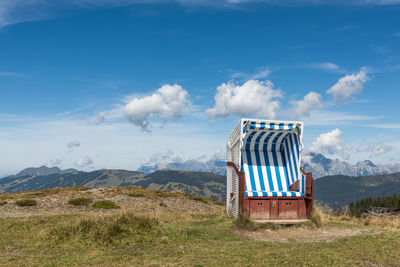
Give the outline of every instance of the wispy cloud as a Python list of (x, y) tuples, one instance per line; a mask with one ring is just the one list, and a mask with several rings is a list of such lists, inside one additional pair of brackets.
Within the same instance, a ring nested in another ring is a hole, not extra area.
[(249, 80), (254, 79), (254, 80), (267, 78), (270, 75), (271, 71), (268, 67), (260, 67), (262, 68), (257, 68), (253, 73), (249, 73), (237, 71), (234, 71), (230, 76), (230, 77), (235, 79), (238, 78), (246, 80)]
[(297, 63), (290, 65), (286, 66), (282, 66), (278, 69), (294, 68), (307, 69), (312, 69), (321, 71), (325, 71), (335, 73), (344, 73), (347, 71), (338, 65), (334, 63), (330, 62), (308, 62), (304, 63), (299, 62), (301, 63)]
[(377, 120), (382, 118), (382, 116), (374, 116), (360, 115), (351, 113), (336, 111), (319, 110), (317, 111), (311, 111), (310, 116), (303, 119), (306, 125), (313, 126), (336, 125), (343, 125), (354, 124), (361, 125), (363, 122)]
[(69, 148), (79, 147), (80, 145), (80, 144), (79, 140), (74, 140), (70, 142), (67, 144), (68, 149)]
[(19, 76), (19, 74), (12, 72), (0, 72), (0, 76)]
[(366, 150), (376, 156), (385, 154), (393, 150), (394, 148), (393, 146), (385, 144), (381, 145), (375, 144), (368, 146)]
[(325, 0), (290, 0), (286, 1), (272, 0), (72, 0), (68, 1), (60, 0), (0, 0), (0, 28), (5, 26), (22, 22), (46, 19), (56, 16), (63, 10), (74, 8), (90, 9), (91, 8), (109, 8), (134, 5), (139, 4), (167, 4), (174, 3), (189, 7), (202, 6), (225, 8), (237, 8), (241, 6), (246, 6), (254, 4), (274, 5), (290, 7), (295, 6), (314, 5), (342, 5), (346, 6), (379, 5), (393, 5), (400, 4), (400, 0), (363, 0), (353, 1), (339, 0), (335, 1)]
[(370, 127), (385, 129), (400, 129), (400, 123), (390, 123), (386, 124), (367, 124), (363, 126)]
[(389, 53), (389, 50), (381, 46), (374, 44), (370, 44), (370, 48), (374, 53), (379, 54), (385, 54)]
[(338, 27), (332, 29), (331, 31), (333, 32), (337, 32), (348, 31), (357, 29), (360, 27), (357, 25), (346, 25)]
[(97, 125), (98, 125), (104, 122), (106, 117), (109, 113), (110, 112), (104, 111), (103, 112), (99, 112), (95, 118), (93, 119), (93, 123)]
[[(163, 124), (159, 121), (152, 121), (153, 127), (158, 129), (150, 135), (145, 134), (137, 127), (133, 127), (126, 119), (112, 120), (99, 126), (89, 122), (84, 118), (58, 116), (46, 117), (27, 117), (2, 114), (0, 118), (0, 146), (2, 150), (0, 157), (0, 172), (7, 173), (14, 173), (28, 166), (41, 166), (50, 159), (63, 159), (60, 168), (69, 168), (79, 163), (79, 159), (83, 158), (79, 164), (83, 164), (86, 154), (92, 160), (92, 164), (78, 168), (84, 170), (92, 167), (101, 168), (113, 168), (136, 169), (140, 161), (160, 151), (170, 150), (180, 155), (184, 158), (195, 158), (201, 155), (212, 155), (216, 148), (223, 148), (225, 143), (225, 124), (232, 125), (224, 121), (210, 127), (210, 123), (207, 117), (201, 118), (184, 118), (180, 121), (173, 121), (167, 124)], [(80, 144), (86, 144), (78, 149), (71, 149), (66, 145), (78, 137)], [(192, 149), (195, 143), (197, 149)]]
[(400, 32), (398, 33), (393, 34), (394, 37), (400, 37)]
[(323, 62), (319, 63), (312, 63), (300, 64), (299, 66), (301, 67), (317, 69), (321, 70), (332, 71), (340, 71), (340, 69), (338, 65), (331, 62)]

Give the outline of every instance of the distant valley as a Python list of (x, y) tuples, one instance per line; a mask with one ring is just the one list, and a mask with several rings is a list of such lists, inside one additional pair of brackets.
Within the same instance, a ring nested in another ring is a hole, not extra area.
[(110, 170), (106, 169), (89, 172), (78, 171), (73, 169), (65, 170), (61, 170), (57, 168), (48, 168), (43, 166), (38, 168), (28, 168), (15, 175), (10, 176), (0, 179), (0, 193), (10, 193), (34, 190), (39, 190), (58, 187), (87, 186), (96, 187), (107, 187), (135, 185), (154, 190), (178, 190), (190, 194), (204, 196), (219, 201), (225, 201), (226, 177), (208, 172), (190, 172), (175, 170), (159, 170), (149, 174), (135, 171), (119, 170)]
[[(163, 169), (147, 174), (142, 172), (123, 170), (110, 170), (106, 169), (89, 172), (78, 171), (73, 169), (61, 170), (58, 168), (48, 168), (43, 166), (38, 168), (28, 168), (15, 175), (10, 176), (0, 179), (0, 193), (9, 193), (60, 187), (85, 186), (96, 187), (108, 187), (133, 185), (154, 190), (165, 190), (174, 191), (178, 190), (188, 194), (203, 196), (219, 201), (225, 201), (226, 191), (226, 176), (217, 174), (210, 172), (199, 172)], [(400, 193), (400, 173), (368, 176), (353, 177), (342, 175), (328, 176), (315, 180), (315, 198), (317, 202), (337, 208), (367, 197), (372, 197), (388, 195), (395, 193)]]
[(389, 196), (393, 195), (393, 193), (400, 194), (400, 173), (390, 174), (354, 177), (341, 175), (329, 176), (323, 177), (314, 181), (315, 193), (314, 197), (316, 201), (322, 204), (326, 204), (334, 208), (338, 208), (368, 197)]

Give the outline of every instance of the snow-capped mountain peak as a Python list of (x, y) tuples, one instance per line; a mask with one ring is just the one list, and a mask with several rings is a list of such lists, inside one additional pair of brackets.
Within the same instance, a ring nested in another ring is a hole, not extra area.
[(303, 153), (303, 168), (308, 172), (312, 172), (314, 178), (317, 178), (330, 175), (339, 175), (360, 176), (375, 175), (391, 173), (396, 172), (400, 172), (400, 164), (390, 165), (375, 165), (372, 161), (368, 160), (361, 161), (353, 165), (347, 162), (336, 159), (332, 159), (326, 158), (323, 154), (317, 153)]

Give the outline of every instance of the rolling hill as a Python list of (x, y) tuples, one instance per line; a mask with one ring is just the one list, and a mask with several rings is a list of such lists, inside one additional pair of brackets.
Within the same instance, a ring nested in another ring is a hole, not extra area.
[[(224, 176), (209, 172), (200, 172), (173, 170), (159, 170), (149, 174), (135, 171), (121, 170), (110, 170), (106, 169), (87, 172), (55, 169), (51, 170), (51, 174), (43, 175), (36, 175), (39, 168), (29, 168), (29, 172), (25, 170), (16, 175), (0, 179), (0, 193), (12, 193), (33, 190), (39, 190), (58, 187), (87, 186), (94, 187), (109, 187), (134, 185), (153, 190), (157, 190), (180, 191), (189, 194), (197, 195), (210, 198), (219, 201), (225, 201), (226, 191), (226, 176)], [(355, 177), (342, 175), (328, 176), (317, 179), (314, 183), (315, 187), (315, 197), (316, 201), (337, 208), (367, 197), (385, 196), (400, 192), (400, 173)], [(47, 167), (41, 166), (40, 173), (48, 173)]]
[(37, 171), (33, 169), (39, 169), (46, 174), (45, 166), (38, 168), (28, 168), (29, 172), (25, 170), (16, 175), (10, 176), (0, 179), (0, 193), (11, 193), (60, 187), (62, 188), (76, 186), (107, 187), (135, 185), (155, 190), (181, 191), (185, 193), (198, 195), (211, 198), (222, 202), (225, 198), (225, 188), (226, 177), (208, 172), (193, 172), (170, 170), (160, 170), (146, 175), (145, 173), (135, 171), (119, 170), (109, 170), (105, 169), (88, 172), (77, 171), (71, 172), (60, 171), (45, 175), (36, 175)]
[(396, 173), (390, 174), (368, 176), (363, 176), (355, 177), (340, 175), (323, 177), (314, 181), (315, 190), (315, 199), (320, 202), (328, 205), (334, 208), (338, 208), (348, 204), (368, 197), (387, 196), (391, 195), (394, 193), (400, 193), (400, 173)]

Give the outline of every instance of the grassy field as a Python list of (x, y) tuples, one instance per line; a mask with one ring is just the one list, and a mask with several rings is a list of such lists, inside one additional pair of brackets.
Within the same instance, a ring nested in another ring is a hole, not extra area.
[[(386, 220), (374, 219), (355, 219), (344, 216), (335, 216), (320, 212), (322, 219), (322, 225), (318, 227), (311, 223), (299, 226), (283, 227), (270, 226), (239, 228), (235, 220), (224, 215), (224, 207), (210, 201), (195, 199), (182, 195), (179, 197), (186, 198), (187, 204), (209, 208), (209, 213), (200, 208), (195, 212), (173, 212), (174, 209), (168, 210), (172, 202), (164, 201), (157, 208), (166, 212), (153, 211), (145, 213), (123, 208), (113, 209), (111, 213), (99, 213), (97, 208), (87, 214), (71, 214), (4, 217), (0, 219), (0, 266), (72, 266), (81, 265), (118, 266), (136, 265), (153, 266), (247, 266), (274, 266), (281, 265), (296, 266), (347, 265), (370, 266), (400, 266), (400, 229), (399, 218)], [(148, 198), (157, 197), (157, 193), (144, 191), (137, 192), (119, 191), (124, 194), (139, 195), (141, 197), (130, 197), (131, 201)], [(16, 201), (20, 197), (1, 195), (5, 201)], [(173, 194), (157, 198), (177, 198)], [(23, 207), (27, 209), (39, 207)], [(41, 200), (37, 198), (39, 205)]]

